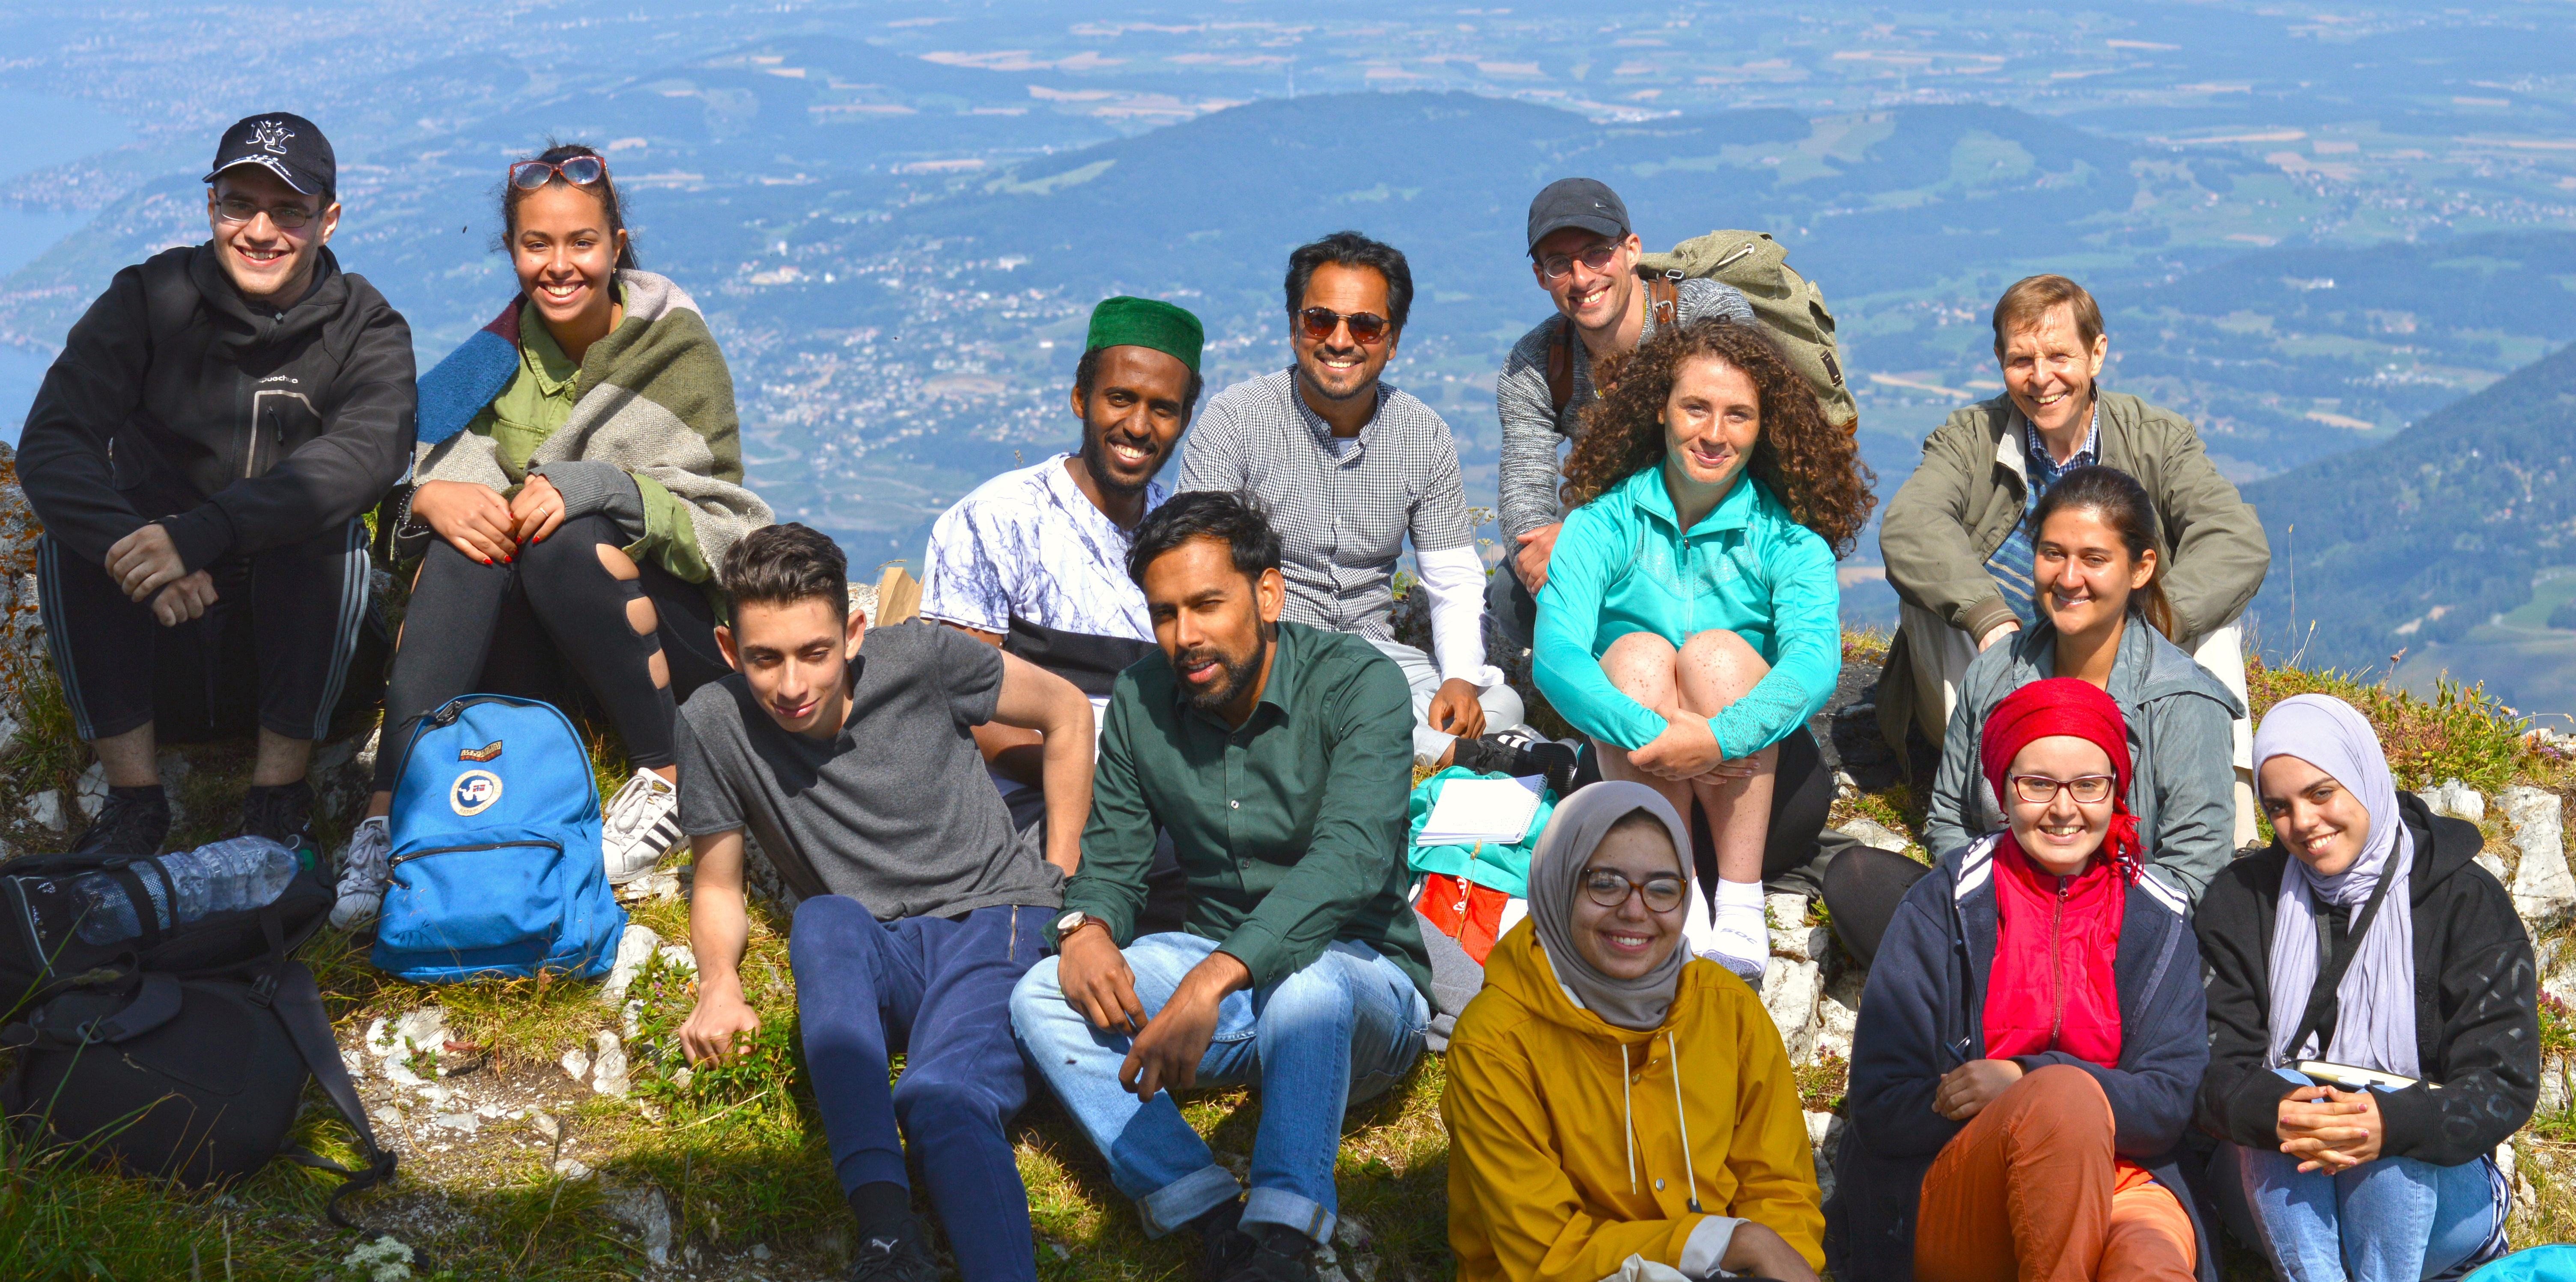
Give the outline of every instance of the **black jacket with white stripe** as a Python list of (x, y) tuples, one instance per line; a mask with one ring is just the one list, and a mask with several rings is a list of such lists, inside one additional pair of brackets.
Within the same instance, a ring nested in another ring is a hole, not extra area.
[(375, 504), (409, 469), (415, 432), (415, 362), (407, 323), (363, 277), (342, 272), (328, 247), (319, 252), (314, 282), (303, 298), (281, 311), (251, 304), (234, 288), (209, 245), (173, 248), (121, 271), (71, 331), (25, 419), (18, 456), (19, 479), (46, 532), (87, 563), (100, 564), (110, 546), (152, 520), (166, 526), (188, 570), (303, 539), (355, 517)]

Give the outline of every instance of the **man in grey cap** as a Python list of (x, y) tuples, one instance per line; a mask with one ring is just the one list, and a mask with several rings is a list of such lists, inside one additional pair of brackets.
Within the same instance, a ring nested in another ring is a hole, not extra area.
[[(1556, 310), (1515, 343), (1498, 374), (1496, 392), (1502, 437), (1498, 505), (1506, 545), (1505, 572), (1491, 576), (1487, 612), (1518, 647), (1528, 647), (1538, 590), (1542, 587), (1562, 516), (1558, 499), (1560, 449), (1580, 432), (1580, 412), (1597, 398), (1592, 372), (1600, 360), (1634, 350), (1656, 330), (1637, 266), (1641, 248), (1622, 198), (1598, 180), (1577, 177), (1552, 182), (1537, 195), (1528, 210), (1527, 241), (1534, 279)], [(1756, 320), (1750, 305), (1735, 288), (1712, 280), (1688, 278), (1677, 285), (1677, 324), (1719, 315), (1750, 325)], [(1554, 383), (1565, 395), (1551, 391), (1551, 350), (1564, 352)]]
[[(46, 637), (75, 728), (102, 762), (109, 793), (77, 850), (142, 855), (157, 853), (172, 820), (156, 767), (156, 740), (192, 741), (257, 726), (257, 755), (238, 833), (273, 838), (313, 862), (307, 765), (314, 740), (327, 736), (370, 605), (366, 530), (359, 519), (408, 470), (415, 432), (415, 367), (407, 323), (363, 278), (341, 272), (327, 244), (339, 221), (334, 153), (319, 129), (299, 115), (266, 112), (226, 130), (206, 178), (209, 241), (167, 250), (121, 271), (70, 332), (24, 421), (17, 471), (45, 531), (38, 556)], [(257, 665), (254, 680), (225, 666), (246, 634)]]

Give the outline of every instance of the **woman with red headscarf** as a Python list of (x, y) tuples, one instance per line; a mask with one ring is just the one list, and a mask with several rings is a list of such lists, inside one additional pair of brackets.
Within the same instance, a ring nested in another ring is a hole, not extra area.
[(1980, 766), (2008, 826), (1949, 854), (1907, 894), (1879, 949), (1863, 998), (1847, 1090), (1846, 1135), (1833, 1164), (1838, 1190), (1828, 1208), (1828, 1259), (1835, 1276), (1877, 1279), (2216, 1280), (2215, 1264), (2178, 1168), (2179, 1146), (2207, 1060), (2199, 953), (2179, 895), (2140, 872), (2151, 861), (2126, 802), (2133, 769), (2123, 717), (2109, 694), (2077, 678), (2048, 678), (2017, 689), (1995, 706), (1980, 735)]

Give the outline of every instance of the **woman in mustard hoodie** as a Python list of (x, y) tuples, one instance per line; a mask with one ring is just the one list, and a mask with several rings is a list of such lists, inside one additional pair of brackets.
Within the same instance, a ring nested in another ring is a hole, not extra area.
[(1711, 1277), (1717, 1272), (1811, 1282), (1823, 1260), (1820, 1198), (1795, 1081), (1781, 1039), (1754, 992), (1732, 974), (1679, 948), (1690, 881), (1687, 828), (1662, 795), (1638, 783), (1606, 781), (1578, 790), (1554, 811), (1530, 868), (1530, 915), (1489, 954), (1484, 987), (1459, 1018), (1449, 1049), (1443, 1111), (1450, 1137), (1450, 1238), (1461, 1282), (1599, 1282), (1635, 1265), (1634, 1278)]

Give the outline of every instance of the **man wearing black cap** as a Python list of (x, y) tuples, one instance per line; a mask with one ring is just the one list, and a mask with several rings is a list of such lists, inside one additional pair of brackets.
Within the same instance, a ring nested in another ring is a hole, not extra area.
[[(1556, 312), (1515, 343), (1498, 376), (1496, 390), (1501, 439), (1498, 505), (1502, 532), (1511, 538), (1504, 564), (1511, 573), (1491, 576), (1488, 609), (1506, 634), (1526, 648), (1561, 517), (1558, 496), (1560, 448), (1580, 432), (1580, 412), (1597, 398), (1592, 375), (1596, 362), (1634, 350), (1657, 329), (1636, 269), (1641, 247), (1622, 199), (1606, 185), (1591, 178), (1565, 178), (1549, 185), (1533, 200), (1528, 213), (1527, 240), (1535, 281), (1548, 294)], [(1716, 281), (1696, 278), (1678, 282), (1677, 324), (1720, 314), (1750, 326), (1756, 315), (1738, 290)], [(1563, 351), (1555, 383), (1569, 392), (1561, 400), (1551, 389), (1551, 351)]]
[(223, 726), (227, 698), (249, 685), (218, 666), (243, 628), (256, 655), (257, 758), (239, 832), (276, 838), (312, 861), (306, 769), (313, 741), (326, 735), (370, 602), (364, 513), (404, 474), (414, 442), (415, 370), (407, 324), (363, 278), (343, 273), (326, 245), (339, 220), (332, 148), (315, 125), (294, 114), (270, 113), (244, 118), (223, 135), (206, 181), (210, 240), (125, 268), (70, 332), (24, 422), (18, 462), (21, 483), (46, 532), (39, 549), (42, 611), (53, 659), (76, 729), (101, 758), (110, 792), (78, 850), (152, 854), (167, 837), (171, 814), (155, 768), (156, 722), (172, 737), (204, 738)]

